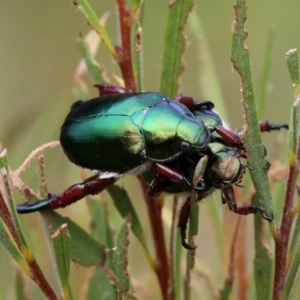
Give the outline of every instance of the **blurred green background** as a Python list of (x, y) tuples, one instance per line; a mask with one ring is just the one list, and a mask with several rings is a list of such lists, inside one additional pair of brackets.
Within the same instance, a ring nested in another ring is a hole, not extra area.
[[(58, 139), (61, 124), (71, 105), (76, 99), (74, 91), (74, 73), (80, 57), (75, 41), (80, 32), (86, 34), (90, 29), (86, 24), (82, 15), (69, 1), (42, 1), (38, 0), (24, 1), (0, 1), (0, 77), (1, 81), (0, 94), (0, 142), (8, 151), (9, 162), (12, 169), (16, 169), (32, 150), (44, 143)], [(246, 25), (250, 33), (247, 42), (250, 51), (255, 92), (259, 93), (265, 55), (266, 42), (271, 26), (274, 30), (275, 36), (272, 60), (273, 64), (270, 85), (269, 100), (265, 117), (271, 122), (288, 122), (290, 107), (293, 100), (293, 92), (285, 61), (285, 53), (292, 48), (300, 48), (300, 38), (299, 34), (300, 22), (299, 14), (300, 2), (296, 0), (284, 1), (277, 0), (269, 1), (252, 0), (248, 4), (248, 20)], [(226, 106), (228, 110), (228, 121), (234, 129), (242, 128), (243, 122), (239, 77), (233, 69), (230, 61), (231, 41), (231, 29), (233, 18), (233, 1), (201, 1), (197, 0), (195, 9), (201, 18)], [(145, 5), (143, 33), (144, 42), (143, 69), (144, 90), (158, 90), (167, 7), (168, 1), (148, 0)], [(62, 153), (60, 148), (46, 152), (46, 174), (50, 192), (57, 192), (80, 180), (78, 169), (70, 164)], [(187, 28), (187, 33), (189, 44), (185, 56), (186, 68), (182, 78), (181, 92), (199, 99), (204, 99), (211, 93), (200, 89), (198, 74), (201, 70), (201, 53), (194, 37)], [(89, 1), (100, 17), (106, 10), (111, 13), (107, 26), (108, 32), (115, 36), (115, 44), (118, 38), (116, 25), (115, 2), (111, 0)], [(5, 259), (6, 253), (1, 244), (0, 249), (0, 295), (10, 296), (10, 277), (5, 275), (5, 270), (14, 268), (12, 263)], [(117, 66), (110, 58), (102, 44), (97, 59), (107, 70), (119, 73)], [(38, 214), (21, 218), (27, 226), (38, 226), (36, 222)], [(275, 135), (263, 138), (269, 152), (272, 156)], [(37, 177), (33, 178), (25, 174), (24, 179), (33, 189), (38, 187)], [(69, 209), (73, 218), (82, 213), (79, 203)], [(48, 261), (48, 256), (37, 249), (37, 259)], [(121, 181), (126, 187), (137, 184), (133, 178), (128, 181)], [(91, 88), (89, 98), (97, 95), (96, 90)], [(35, 233), (29, 236), (30, 242), (34, 243), (36, 238)], [(144, 206), (140, 211), (142, 218), (145, 213)], [(132, 241), (137, 248), (139, 243)], [(15, 193), (17, 199), (23, 200)], [(89, 82), (91, 87), (95, 82)], [(209, 99), (215, 102), (219, 99)]]

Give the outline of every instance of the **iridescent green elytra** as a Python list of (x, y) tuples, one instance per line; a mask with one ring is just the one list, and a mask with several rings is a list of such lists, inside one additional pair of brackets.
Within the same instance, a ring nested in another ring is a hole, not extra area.
[(148, 93), (131, 93), (106, 95), (84, 102), (78, 102), (73, 106), (62, 127), (60, 139), (63, 149), (69, 160), (81, 167), (108, 172), (123, 173), (140, 166), (148, 161), (163, 162), (173, 160), (184, 152), (191, 151), (204, 151), (210, 139), (210, 132), (201, 120), (196, 119), (189, 109), (177, 102), (169, 99), (159, 93), (152, 92)]

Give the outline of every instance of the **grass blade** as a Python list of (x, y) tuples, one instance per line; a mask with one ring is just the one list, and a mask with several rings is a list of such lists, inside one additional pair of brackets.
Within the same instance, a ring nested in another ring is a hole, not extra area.
[(183, 71), (182, 55), (184, 51), (186, 46), (186, 42), (184, 37), (183, 30), (190, 12), (193, 6), (194, 0), (178, 0), (169, 5), (168, 17), (165, 34), (165, 40), (163, 56), (161, 77), (160, 86), (160, 92), (165, 95), (169, 97), (173, 97), (177, 94), (179, 86), (179, 80), (180, 76)]

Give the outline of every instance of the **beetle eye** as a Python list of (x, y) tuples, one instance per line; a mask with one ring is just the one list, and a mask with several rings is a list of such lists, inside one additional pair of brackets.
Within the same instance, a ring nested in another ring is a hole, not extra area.
[(180, 144), (180, 150), (183, 152), (189, 152), (191, 149), (191, 145), (189, 143), (182, 141)]

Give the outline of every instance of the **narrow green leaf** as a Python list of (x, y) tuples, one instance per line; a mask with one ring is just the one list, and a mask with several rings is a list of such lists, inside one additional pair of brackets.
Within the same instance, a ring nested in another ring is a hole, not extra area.
[(89, 281), (89, 285), (86, 299), (89, 300), (117, 300), (118, 298), (116, 287), (112, 285), (111, 281), (107, 278), (107, 276), (103, 270), (99, 269), (95, 269), (95, 271), (92, 277)]
[[(109, 216), (106, 205), (103, 201), (96, 201), (93, 199), (88, 199), (87, 203), (90, 211), (91, 219), (91, 224), (90, 228), (91, 236), (102, 244), (106, 246), (106, 248), (111, 249), (115, 246), (114, 237), (114, 231), (110, 228), (109, 223)], [(113, 270), (113, 264), (112, 262), (113, 258), (112, 251), (107, 251), (107, 258), (106, 267)]]
[(287, 278), (285, 286), (283, 292), (282, 299), (289, 299), (289, 297), (294, 285), (295, 285), (295, 281), (299, 271), (300, 261), (300, 250), (298, 247), (298, 250), (294, 257), (294, 258), (290, 266), (290, 269)]
[(87, 66), (88, 72), (93, 81), (97, 83), (103, 83), (104, 81), (102, 77), (100, 66), (96, 60), (95, 59), (84, 39), (85, 38), (79, 37), (77, 42), (80, 53), (85, 62)]
[(88, 201), (87, 201), (91, 216), (91, 234), (95, 239), (99, 240), (100, 243), (104, 245), (108, 248), (112, 248), (114, 247), (114, 243), (113, 234), (114, 234), (109, 225), (109, 217), (107, 209), (106, 204), (100, 201), (96, 201), (93, 199), (88, 199)]
[[(298, 212), (297, 215), (294, 217), (296, 218), (295, 222), (295, 226), (293, 231), (291, 232), (292, 236), (290, 245), (289, 250), (289, 257), (293, 257), (295, 255), (296, 251), (297, 248), (300, 240), (300, 215)], [(299, 206), (299, 203), (300, 199), (298, 199), (298, 203), (297, 206)]]
[[(63, 224), (67, 224), (68, 228), (71, 238), (71, 258), (78, 263), (85, 266), (96, 266), (103, 265), (106, 260), (106, 255), (105, 246), (98, 242), (93, 238), (82, 228), (67, 217), (63, 217), (57, 213), (53, 211), (49, 210), (43, 210), (43, 215), (51, 225), (54, 231), (58, 229)], [(89, 250), (87, 253), (87, 249)]]
[[(289, 163), (291, 167), (296, 166), (297, 162), (297, 153), (299, 145), (300, 116), (300, 101), (299, 64), (299, 60), (298, 53), (297, 49), (292, 49), (287, 52), (286, 57), (287, 66), (290, 74), (291, 79), (293, 84), (295, 101), (292, 107), (290, 122), (288, 148)], [(298, 244), (299, 243), (300, 217), (298, 212), (297, 217), (295, 227), (292, 233), (292, 239), (291, 244), (289, 250), (289, 256), (292, 261), (290, 265), (289, 271), (284, 289), (282, 299), (288, 299), (292, 291), (299, 270), (300, 260), (300, 252)], [(298, 247), (297, 251), (295, 252), (296, 247)], [(299, 198), (298, 202), (297, 206), (299, 206)]]
[(194, 189), (190, 198), (191, 204), (191, 208), (189, 222), (189, 240), (190, 242), (193, 238), (195, 236), (198, 234), (199, 218), (199, 207), (197, 198), (196, 194), (197, 195)]
[(299, 72), (299, 60), (298, 53), (297, 49), (292, 49), (287, 52), (286, 57), (286, 61), (287, 65), (293, 85), (294, 91), (295, 102), (292, 108), (291, 114), (288, 148), (289, 162), (292, 167), (296, 164), (296, 154), (298, 143), (298, 133), (300, 121), (299, 118), (300, 110), (299, 93), (300, 95)]
[(295, 94), (298, 94), (299, 92), (299, 60), (298, 53), (297, 49), (290, 49), (286, 54), (286, 60), (289, 72), (292, 82), (294, 86), (294, 90)]
[(131, 228), (133, 232), (137, 238), (140, 242), (147, 256), (151, 254), (146, 244), (146, 240), (145, 235), (138, 216), (130, 199), (127, 192), (123, 189), (116, 185), (113, 185), (107, 188), (107, 189), (113, 200), (116, 207), (123, 218), (127, 217), (129, 214), (131, 217)]
[(71, 260), (70, 254), (71, 250), (70, 249), (71, 245), (70, 236), (68, 232), (67, 224), (63, 224), (57, 231), (53, 233), (52, 237), (53, 245), (58, 271), (62, 286), (63, 291), (64, 299), (70, 299), (71, 293), (69, 286), (70, 258)]
[[(193, 237), (198, 234), (199, 214), (199, 208), (197, 198), (197, 192), (193, 191), (189, 200), (191, 202), (190, 205), (189, 229), (188, 232), (188, 244), (193, 247), (194, 246)], [(186, 273), (184, 285), (184, 295), (187, 300), (191, 298), (192, 289), (191, 288), (191, 273), (194, 267), (195, 260), (194, 255), (195, 257), (195, 250), (187, 250), (186, 255)]]
[(126, 217), (124, 224), (121, 227), (118, 234), (117, 239), (117, 246), (114, 252), (114, 260), (116, 272), (116, 275), (118, 279), (118, 289), (119, 297), (124, 297), (124, 299), (127, 299), (126, 295), (129, 291), (130, 284), (128, 270), (127, 271), (128, 259), (129, 234), (130, 221), (130, 217)]
[(0, 240), (3, 245), (10, 254), (16, 261), (24, 271), (26, 274), (30, 276), (29, 273), (29, 268), (27, 263), (24, 257), (17, 246), (14, 241), (8, 233), (2, 219), (0, 219)]
[(183, 71), (182, 56), (186, 46), (186, 42), (184, 37), (183, 30), (187, 21), (189, 14), (192, 9), (194, 2), (193, 0), (178, 0), (172, 2), (169, 6), (168, 17), (165, 34), (165, 39), (163, 56), (161, 77), (160, 84), (160, 92), (165, 95), (169, 97), (174, 97), (178, 92), (179, 84), (179, 80), (180, 76)]
[[(191, 292), (192, 294), (191, 285), (191, 273), (194, 267), (194, 259), (195, 251), (189, 250), (187, 251), (186, 252), (186, 272), (184, 282), (183, 290), (184, 298), (182, 299), (187, 300), (191, 299)], [(190, 241), (189, 242), (190, 244)]]
[(220, 292), (220, 294), (219, 299), (222, 300), (228, 300), (230, 295), (232, 292), (233, 283), (233, 279), (231, 278), (227, 278), (225, 281), (223, 286)]
[(266, 237), (264, 236), (265, 232), (263, 229), (264, 224), (262, 219), (260, 215), (255, 215), (255, 250), (254, 267), (254, 271), (255, 275), (254, 276), (256, 291), (256, 295), (258, 300), (271, 299), (272, 286), (273, 266), (273, 260), (271, 259), (269, 251), (266, 246), (265, 241)]
[[(28, 295), (26, 295), (26, 289), (23, 275), (22, 274), (18, 269), (16, 272), (15, 286), (15, 290), (16, 298), (17, 300), (21, 300), (28, 299)], [(1, 297), (0, 295), (0, 299), (5, 299)]]
[(176, 300), (180, 300), (181, 298), (181, 292), (182, 288), (183, 276), (181, 269), (181, 261), (183, 249), (181, 242), (181, 235), (180, 230), (176, 230), (176, 235), (175, 250), (174, 273), (173, 271), (174, 277), (174, 294), (175, 292), (174, 299)]
[(118, 60), (118, 55), (104, 27), (99, 20), (96, 14), (92, 8), (87, 0), (74, 0), (74, 2), (73, 2), (80, 10), (84, 14), (86, 18), (89, 23), (99, 35), (103, 41), (106, 45), (109, 51), (113, 57), (114, 59)]
[[(6, 148), (0, 154), (0, 166), (1, 174), (4, 179), (4, 186), (8, 199), (8, 204), (10, 208), (10, 211), (8, 211), (5, 203), (1, 210), (3, 214), (1, 216), (20, 251), (22, 249), (23, 254), (26, 261), (30, 264), (34, 259), (31, 251), (28, 246), (27, 242), (21, 228), (15, 206), (13, 196), (8, 183), (9, 178), (9, 169), (6, 154)], [(23, 269), (29, 274), (26, 270), (28, 266), (22, 265)], [(1, 193), (1, 201), (5, 201), (4, 200)], [(7, 212), (3, 213), (7, 210)]]
[(131, 3), (131, 8), (133, 12), (135, 12), (139, 9), (142, 9), (144, 2), (144, 0), (132, 0)]

